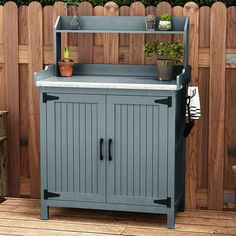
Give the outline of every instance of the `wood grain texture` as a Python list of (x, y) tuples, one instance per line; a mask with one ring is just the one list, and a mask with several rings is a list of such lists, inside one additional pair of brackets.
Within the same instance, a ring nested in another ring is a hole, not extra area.
[[(103, 46), (103, 40), (104, 34), (94, 34), (94, 42), (95, 46)], [(104, 14), (104, 8), (101, 6), (97, 6), (95, 7), (94, 7), (93, 11), (93, 15), (96, 16), (103, 16)]]
[[(192, 209), (196, 208), (196, 200), (197, 178), (197, 159), (199, 150), (198, 149), (198, 134), (199, 124), (197, 123), (194, 128), (187, 140), (186, 153), (186, 170), (185, 174), (186, 182), (186, 189), (185, 193), (186, 195), (185, 200), (186, 198), (186, 207)], [(185, 16), (189, 16), (190, 25), (189, 38), (189, 63), (192, 67), (191, 78), (191, 84), (196, 85), (198, 81), (198, 53), (195, 52), (198, 51), (199, 23), (199, 10), (197, 4), (192, 2), (190, 2), (184, 5), (183, 13)]]
[(207, 68), (203, 68), (199, 69), (199, 84), (198, 82), (201, 107), (201, 118), (196, 123), (198, 124), (197, 145), (197, 152), (196, 156), (197, 164), (197, 188), (207, 188), (208, 186), (208, 157), (207, 159), (208, 153), (208, 146), (209, 116), (209, 69)]
[[(224, 189), (236, 189), (236, 174), (232, 170), (232, 166), (236, 164), (236, 160), (235, 155), (232, 154), (232, 150), (236, 149), (236, 124), (235, 120), (236, 114), (236, 98), (235, 94), (236, 82), (235, 78), (236, 76), (236, 69), (226, 69), (226, 81), (225, 79), (226, 86), (226, 92), (225, 114), (227, 114), (225, 117), (225, 148), (224, 183)], [(226, 32), (227, 36), (226, 40), (227, 48), (236, 48), (235, 37), (236, 39), (236, 22), (235, 18), (236, 12), (236, 7), (231, 7), (227, 9), (227, 27)]]
[(44, 46), (49, 46), (53, 47), (53, 29), (54, 25), (53, 16), (53, 7), (51, 6), (47, 6), (43, 8), (43, 38)]
[[(21, 64), (19, 67), (20, 84), (19, 88), (20, 94), (20, 140), (28, 140), (29, 138), (29, 131), (30, 133), (29, 126), (29, 85), (28, 81), (29, 79), (29, 75), (28, 66), (25, 64)], [(30, 177), (30, 156), (29, 149), (28, 145), (21, 145), (20, 148), (20, 171), (21, 177)]]
[[(37, 88), (35, 87), (33, 79), (33, 73), (36, 71), (42, 70), (43, 66), (43, 53), (42, 55), (43, 47), (43, 31), (42, 8), (38, 2), (34, 2), (29, 5), (28, 10), (29, 37), (29, 75), (28, 79), (29, 103), (29, 142), (30, 166), (31, 188), (31, 197), (34, 198), (39, 197), (40, 188), (39, 167), (40, 169), (39, 154), (39, 101), (39, 93)], [(37, 27), (34, 26), (37, 25)]]
[[(131, 35), (130, 36), (130, 40), (129, 44), (130, 44), (129, 50), (129, 54), (132, 55), (129, 59), (130, 59), (129, 62), (131, 64), (144, 64), (144, 51), (143, 47), (145, 42), (145, 36), (143, 35), (137, 34), (133, 34)], [(143, 4), (139, 2), (134, 2), (130, 7), (130, 16), (144, 16), (145, 14), (145, 9)]]
[[(8, 165), (8, 192), (9, 196), (19, 196), (20, 192), (20, 145), (19, 108), (19, 80), (18, 57), (18, 10), (16, 4), (12, 2), (7, 2), (4, 6), (4, 53), (5, 63), (4, 67), (5, 71), (6, 89), (6, 109), (9, 111), (7, 128), (8, 132), (8, 146), (9, 144), (8, 156), (9, 160)], [(14, 99), (11, 98), (14, 94)]]
[(29, 235), (37, 236), (46, 235), (72, 235), (103, 236), (124, 235), (154, 236), (158, 235), (183, 236), (200, 236), (219, 235), (224, 236), (235, 235), (236, 217), (236, 212), (226, 212), (199, 210), (194, 210), (177, 213), (176, 222), (176, 228), (172, 230), (166, 229), (166, 218), (160, 215), (139, 213), (115, 212), (78, 209), (51, 208), (50, 220), (42, 222), (39, 218), (40, 210), (39, 206), (40, 204), (39, 200), (6, 198), (8, 199), (0, 205), (0, 217), (1, 221), (0, 234)]
[(191, 83), (192, 85), (197, 84), (198, 80), (198, 53), (195, 52), (198, 52), (199, 44), (199, 9), (197, 4), (193, 2), (188, 2), (190, 3), (186, 3), (183, 10), (183, 14), (186, 16), (189, 16), (189, 23), (190, 27), (189, 32), (189, 65), (190, 63), (192, 69), (191, 78)]
[[(119, 34), (104, 34), (104, 63), (109, 64), (118, 64), (119, 62)], [(117, 4), (113, 2), (109, 2), (105, 4), (104, 9), (104, 15), (107, 16), (118, 16), (119, 14), (119, 8)]]
[[(209, 87), (210, 91), (209, 96), (209, 134), (208, 165), (208, 184), (209, 198), (208, 205), (209, 209), (222, 210), (223, 208), (223, 186), (224, 154), (224, 136), (225, 128), (224, 130), (225, 120), (225, 63), (226, 41), (226, 8), (223, 3), (217, 2), (211, 8), (211, 21), (210, 36), (211, 40), (210, 45), (210, 76)], [(219, 34), (217, 29), (221, 29), (221, 33)]]
[[(80, 62), (78, 63), (92, 63), (93, 61), (93, 34), (78, 34), (78, 54), (79, 58), (76, 59)], [(78, 14), (81, 16), (92, 16), (93, 14), (93, 9), (92, 5), (88, 2), (82, 2), (79, 6), (78, 10)]]
[[(124, 64), (128, 64), (129, 60), (129, 54), (123, 54), (122, 52), (122, 48), (120, 47), (129, 47), (130, 38), (129, 40), (130, 35), (128, 34), (120, 34), (119, 39), (119, 63)], [(122, 16), (129, 16), (130, 14), (130, 8), (127, 6), (122, 6), (121, 8), (120, 6), (119, 15)]]
[(209, 7), (205, 6), (200, 8), (199, 17), (199, 47), (204, 48), (209, 48), (210, 46), (210, 15), (211, 9)]
[[(28, 65), (26, 64), (23, 64), (19, 65), (19, 93), (20, 99), (19, 103), (20, 115), (20, 140), (28, 140), (29, 136), (29, 97), (28, 82), (29, 78)], [(28, 20), (27, 16), (28, 12), (28, 8), (25, 6), (23, 6), (19, 8), (19, 21), (18, 25), (19, 29), (19, 44), (22, 46), (18, 49), (21, 50), (21, 47), (28, 48), (29, 41), (28, 36)], [(30, 158), (28, 145), (21, 145), (20, 148), (20, 175), (26, 177), (30, 177)], [(29, 62), (28, 57), (28, 53), (27, 56), (27, 63)], [(20, 192), (21, 194), (21, 190), (20, 188)]]

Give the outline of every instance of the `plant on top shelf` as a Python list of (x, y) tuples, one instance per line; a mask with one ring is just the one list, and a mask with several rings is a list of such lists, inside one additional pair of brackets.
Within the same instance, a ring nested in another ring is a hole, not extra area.
[(60, 71), (60, 75), (63, 77), (71, 77), (73, 73), (73, 69), (75, 62), (71, 59), (69, 59), (69, 51), (67, 47), (65, 47), (63, 53), (63, 57), (65, 57), (58, 62), (58, 63)]
[(172, 25), (171, 20), (172, 19), (170, 15), (166, 12), (165, 12), (161, 14), (158, 26), (158, 29), (161, 31), (168, 31), (172, 29)]
[(178, 41), (172, 42), (167, 40), (165, 41), (161, 41), (157, 39), (156, 39), (149, 42), (144, 45), (144, 50), (145, 54), (149, 57), (155, 56), (157, 60), (157, 65), (158, 79), (161, 80), (171, 80), (172, 73), (173, 69), (173, 64), (182, 63), (183, 61), (183, 46), (182, 42)]
[(80, 21), (79, 23), (78, 16), (76, 14), (76, 10), (80, 3), (78, 0), (63, 0), (63, 2), (66, 7), (70, 7), (72, 8), (73, 16), (69, 24), (70, 24), (70, 26), (72, 30), (76, 30), (80, 29)]

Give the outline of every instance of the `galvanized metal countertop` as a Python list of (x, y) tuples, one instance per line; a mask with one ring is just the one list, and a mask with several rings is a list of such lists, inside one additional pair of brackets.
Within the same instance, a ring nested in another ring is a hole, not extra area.
[(178, 90), (182, 88), (189, 80), (188, 76), (185, 76), (188, 72), (181, 72), (180, 68), (175, 68), (173, 80), (169, 81), (161, 81), (157, 79), (156, 67), (149, 65), (100, 65), (90, 65), (78, 65), (75, 69), (75, 75), (69, 78), (57, 76), (55, 74), (55, 65), (51, 65), (46, 67), (44, 71), (37, 72), (34, 76), (36, 86), (41, 87), (53, 87), (76, 88), (90, 88), (113, 89), (126, 89), (149, 90)]

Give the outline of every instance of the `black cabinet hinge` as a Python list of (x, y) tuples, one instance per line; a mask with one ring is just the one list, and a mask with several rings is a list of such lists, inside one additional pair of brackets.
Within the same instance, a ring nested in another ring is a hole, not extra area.
[(43, 95), (43, 103), (45, 103), (50, 100), (59, 100), (59, 97), (57, 96), (48, 95), (48, 94), (44, 92)]
[(169, 96), (169, 97), (161, 99), (157, 99), (153, 102), (161, 104), (168, 105), (168, 107), (172, 107), (172, 97)]
[(171, 199), (172, 198), (168, 197), (165, 199), (160, 199), (154, 200), (154, 203), (161, 204), (161, 205), (165, 205), (169, 208), (171, 208)]
[(55, 193), (51, 192), (49, 192), (46, 190), (44, 190), (44, 198), (45, 200), (49, 198), (56, 197), (60, 197), (60, 194)]

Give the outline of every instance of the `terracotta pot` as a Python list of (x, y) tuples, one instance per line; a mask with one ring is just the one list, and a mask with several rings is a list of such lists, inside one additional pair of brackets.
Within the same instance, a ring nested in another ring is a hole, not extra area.
[(164, 59), (158, 59), (157, 62), (157, 70), (158, 76), (157, 76), (159, 80), (171, 80), (172, 76), (173, 68), (173, 62), (172, 60)]
[(71, 77), (73, 73), (73, 67), (75, 63), (73, 62), (75, 61), (59, 61), (58, 63), (60, 71), (60, 75), (63, 77)]

